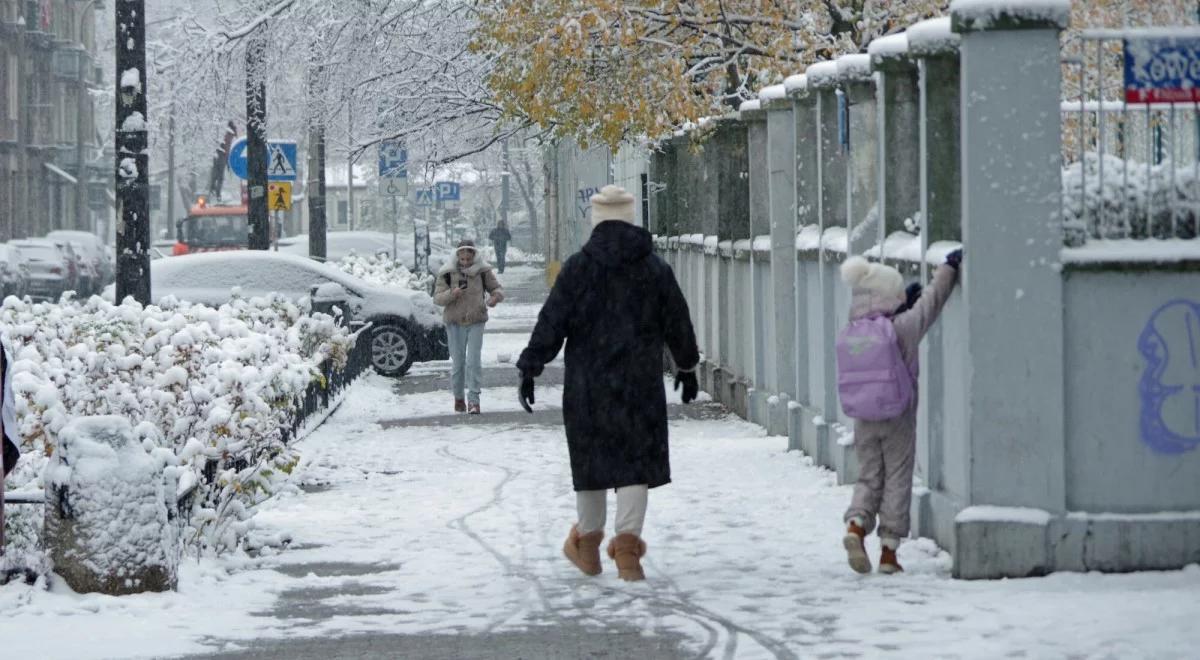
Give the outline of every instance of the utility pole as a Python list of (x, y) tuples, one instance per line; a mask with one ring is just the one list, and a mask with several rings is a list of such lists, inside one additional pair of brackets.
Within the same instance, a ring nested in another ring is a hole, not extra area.
[(176, 88), (172, 81), (171, 90), (170, 114), (168, 124), (168, 165), (167, 180), (166, 227), (169, 234), (173, 235), (173, 229), (175, 225), (175, 213), (176, 189), (175, 185), (176, 167), (175, 153), (176, 109), (174, 94)]
[(149, 164), (148, 153), (144, 0), (117, 0), (116, 5), (116, 76), (117, 80), (115, 125), (117, 222), (116, 240), (117, 248), (116, 302), (131, 296), (145, 306), (151, 303), (151, 287), (149, 265)]
[(248, 189), (249, 248), (253, 250), (268, 250), (270, 246), (270, 234), (267, 191), (268, 187), (267, 102), (265, 62), (267, 43), (267, 25), (265, 21), (251, 35), (246, 47), (247, 155), (248, 167)]
[(347, 128), (348, 132), (347, 149), (347, 194), (348, 204), (347, 217), (350, 232), (355, 229), (355, 211), (354, 182), (353, 169), (354, 165), (353, 154), (354, 141), (353, 134), (353, 91), (351, 91), (347, 104)]
[(322, 70), (320, 66), (313, 64), (308, 73), (309, 107), (310, 116), (309, 131), (308, 176), (306, 189), (309, 214), (309, 256), (324, 262), (327, 256), (327, 230), (325, 164), (325, 109), (322, 84)]
[(500, 213), (500, 219), (505, 227), (509, 226), (508, 219), (510, 200), (510, 188), (511, 162), (508, 139), (507, 138), (502, 141), (502, 183)]

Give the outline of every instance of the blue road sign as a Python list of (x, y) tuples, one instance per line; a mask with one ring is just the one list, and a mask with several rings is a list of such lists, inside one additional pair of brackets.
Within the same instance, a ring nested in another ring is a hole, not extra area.
[[(296, 142), (284, 141), (268, 141), (268, 152), (267, 169), (269, 181), (295, 181), (297, 177), (298, 148)], [(248, 179), (247, 141), (242, 137), (231, 146), (228, 161), (228, 165), (235, 175), (243, 179)]]
[(1142, 37), (1131, 37), (1124, 40), (1125, 75), (1124, 77), (1126, 103), (1189, 103), (1200, 101), (1200, 37), (1193, 31), (1173, 37), (1167, 34)]
[(436, 201), (440, 203), (445, 202), (456, 202), (461, 201), (461, 187), (459, 183), (453, 182), (435, 182), (436, 194)]
[(432, 188), (419, 188), (414, 191), (415, 196), (414, 203), (418, 206), (424, 207), (433, 205), (435, 200), (435, 190)]
[(384, 141), (379, 144), (379, 159), (378, 170), (380, 178), (407, 178), (408, 152), (401, 142), (394, 141)]

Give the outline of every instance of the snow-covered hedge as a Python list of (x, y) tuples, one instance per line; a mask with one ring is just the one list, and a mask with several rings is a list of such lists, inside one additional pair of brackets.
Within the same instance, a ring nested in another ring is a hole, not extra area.
[[(344, 367), (353, 343), (352, 336), (329, 316), (312, 314), (281, 298), (247, 300), (236, 293), (229, 303), (217, 309), (165, 300), (161, 306), (143, 307), (131, 300), (117, 306), (98, 298), (34, 304), (9, 297), (0, 308), (0, 323), (15, 354), (12, 368), (17, 415), (25, 456), (9, 480), (9, 489), (41, 488), (45, 463), (67, 422), (79, 416), (116, 415), (130, 420), (145, 443), (168, 449), (188, 481), (201, 483), (184, 541), (193, 547), (220, 551), (235, 548), (248, 530), (253, 507), (268, 497), (279, 478), (293, 467), (298, 457), (284, 442), (297, 412), (296, 401), (321, 374), (317, 366), (327, 358)], [(201, 476), (210, 459), (219, 460), (216, 477), (210, 484)], [(22, 524), (17, 520), (14, 531), (20, 536)]]
[(360, 256), (352, 251), (348, 256), (334, 265), (341, 270), (372, 284), (388, 287), (397, 287), (419, 291), (428, 291), (433, 277), (428, 274), (414, 274), (402, 264), (384, 256)]
[[(1067, 229), (1067, 245), (1081, 245), (1088, 237), (1144, 239), (1149, 238), (1196, 239), (1200, 215), (1200, 182), (1191, 166), (1178, 166), (1169, 160), (1157, 165), (1125, 160), (1106, 154), (1103, 159), (1104, 179), (1102, 188), (1100, 178), (1100, 157), (1094, 153), (1087, 153), (1082, 161), (1072, 163), (1063, 172), (1064, 225)], [(1099, 225), (1102, 207), (1104, 215), (1103, 225)]]

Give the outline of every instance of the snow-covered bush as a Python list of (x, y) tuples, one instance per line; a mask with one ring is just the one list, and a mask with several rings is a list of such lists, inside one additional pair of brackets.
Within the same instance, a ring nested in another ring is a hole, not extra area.
[[(217, 309), (165, 300), (161, 306), (144, 307), (131, 300), (116, 306), (95, 296), (86, 302), (65, 298), (59, 303), (28, 303), (9, 296), (0, 309), (0, 323), (15, 354), (12, 366), (16, 411), (25, 457), (9, 480), (10, 488), (41, 487), (45, 464), (66, 424), (79, 416), (116, 415), (130, 420), (145, 438), (156, 438), (200, 484), (185, 542), (194, 547), (221, 551), (236, 547), (248, 528), (253, 507), (268, 496), (279, 478), (293, 467), (298, 457), (285, 443), (297, 411), (296, 402), (320, 375), (318, 367), (327, 358), (344, 367), (354, 339), (327, 315), (311, 314), (280, 297), (246, 299), (236, 292), (229, 303)], [(214, 479), (200, 478), (211, 459), (218, 468)]]
[[(1063, 172), (1064, 226), (1067, 232), (1066, 241), (1068, 245), (1081, 245), (1088, 237), (1113, 238), (1197, 238), (1200, 215), (1200, 182), (1191, 166), (1180, 166), (1170, 161), (1155, 165), (1126, 160), (1107, 154), (1102, 159), (1095, 153), (1086, 153), (1082, 161), (1070, 164)], [(1100, 179), (1100, 162), (1104, 169), (1103, 188)], [(1101, 208), (1104, 216), (1101, 225)]]
[(384, 256), (359, 256), (352, 250), (347, 257), (333, 265), (339, 269), (369, 283), (386, 287), (396, 287), (420, 291), (428, 291), (433, 277), (428, 274), (415, 274), (402, 264)]

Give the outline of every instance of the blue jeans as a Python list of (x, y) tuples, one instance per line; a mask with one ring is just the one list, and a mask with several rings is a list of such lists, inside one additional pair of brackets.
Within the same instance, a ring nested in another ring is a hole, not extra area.
[[(481, 387), (481, 353), (485, 324), (463, 325), (450, 323), (446, 326), (452, 365), (452, 387), (456, 399), (466, 399), (472, 403), (479, 403)], [(464, 390), (469, 395), (464, 397)]]

